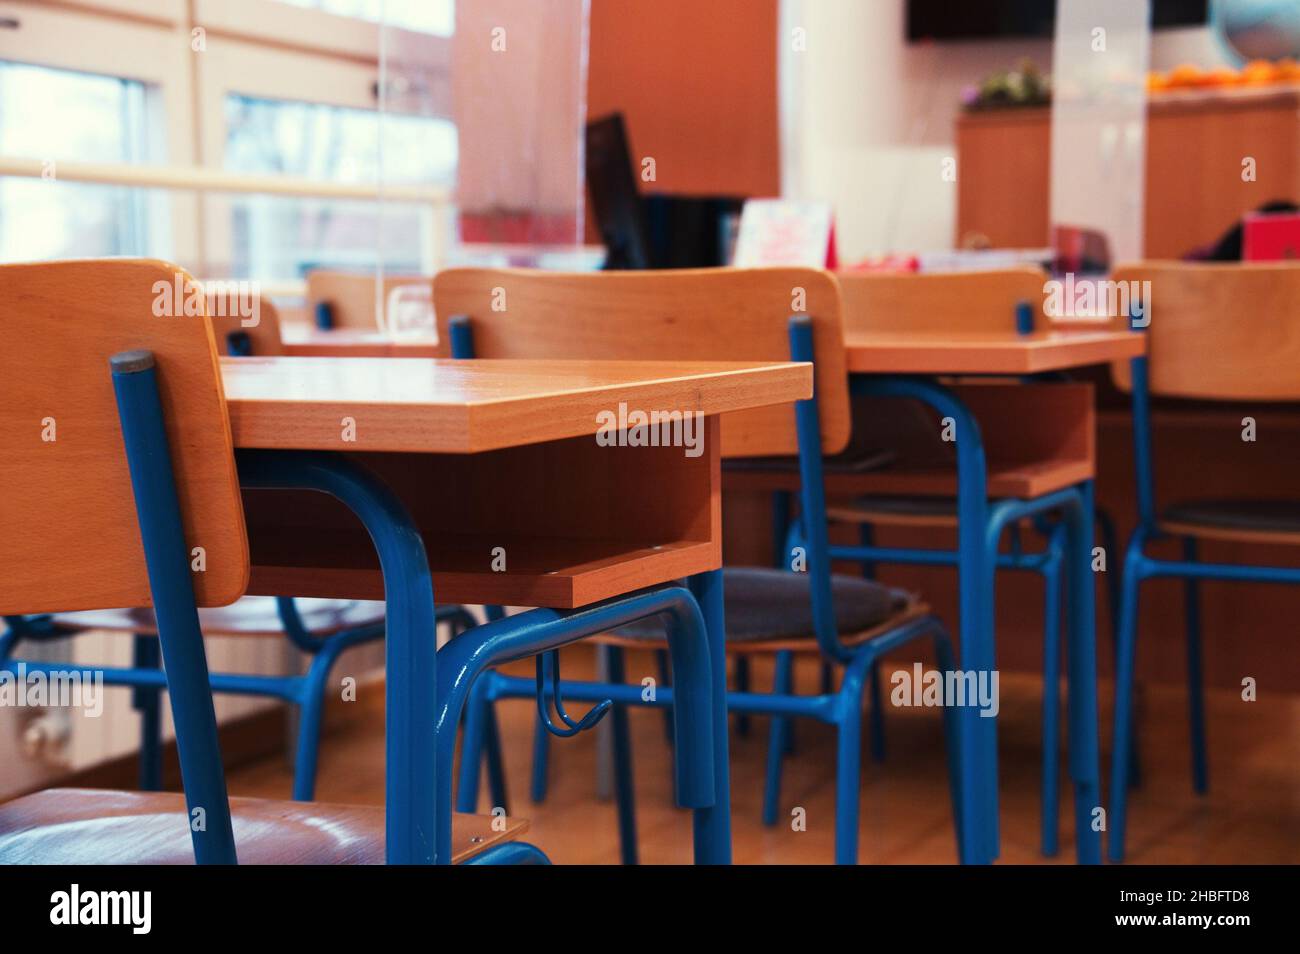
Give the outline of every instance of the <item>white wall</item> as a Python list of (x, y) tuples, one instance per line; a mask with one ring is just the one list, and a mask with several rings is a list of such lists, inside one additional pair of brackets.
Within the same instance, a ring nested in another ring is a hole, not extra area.
[[(827, 199), (834, 205), (840, 260), (849, 263), (868, 255), (951, 248), (955, 225), (956, 185), (941, 180), (941, 159), (955, 154), (954, 127), (962, 90), (995, 70), (1009, 68), (1028, 57), (1044, 72), (1051, 69), (1051, 40), (1006, 40), (916, 45), (905, 42), (905, 0), (783, 0), (780, 46), (783, 192), (791, 197)], [(1208, 28), (1157, 32), (1151, 54), (1151, 69), (1165, 70), (1184, 61), (1210, 68), (1228, 62)], [(791, 29), (805, 29), (806, 51), (792, 50)]]

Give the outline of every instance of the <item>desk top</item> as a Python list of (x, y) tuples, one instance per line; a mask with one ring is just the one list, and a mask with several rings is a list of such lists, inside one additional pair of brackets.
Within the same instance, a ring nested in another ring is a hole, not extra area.
[(618, 413), (621, 402), (629, 410), (715, 414), (808, 398), (812, 390), (812, 365), (793, 363), (533, 360), (454, 360), (373, 358), (227, 357), (220, 360), (235, 447), (249, 448), (470, 453), (597, 433), (601, 412)]
[(333, 357), (436, 357), (437, 342), (433, 337), (396, 337), (378, 331), (353, 328), (321, 329), (309, 324), (285, 322), (280, 325), (281, 342), (286, 355)]
[(1082, 367), (1135, 357), (1145, 353), (1146, 338), (1141, 333), (1112, 330), (1060, 330), (1038, 331), (1029, 334), (978, 332), (876, 332), (847, 330), (845, 334), (849, 372), (863, 373), (962, 374), (1028, 374)]

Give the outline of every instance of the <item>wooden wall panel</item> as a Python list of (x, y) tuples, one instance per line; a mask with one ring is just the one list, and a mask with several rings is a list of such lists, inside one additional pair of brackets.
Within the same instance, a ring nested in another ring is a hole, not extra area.
[(780, 186), (777, 93), (777, 1), (767, 0), (591, 0), (588, 113), (593, 119), (618, 110), (624, 113), (635, 158), (655, 157), (657, 181), (641, 184), (642, 190), (680, 194), (777, 195)]

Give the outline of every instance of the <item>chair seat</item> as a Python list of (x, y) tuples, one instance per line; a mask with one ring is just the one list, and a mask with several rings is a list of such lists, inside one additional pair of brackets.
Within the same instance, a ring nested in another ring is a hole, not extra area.
[[(184, 797), (178, 793), (148, 793), (78, 789), (51, 789), (0, 805), (0, 864), (193, 864), (193, 851)], [(384, 808), (243, 798), (230, 798), (237, 855), (240, 864), (382, 864), (384, 860)], [(501, 842), (516, 840), (528, 827), (527, 820), (507, 818), (504, 831), (493, 831), (490, 816), (456, 814), (453, 818), (453, 863), (464, 861)]]
[(852, 501), (830, 503), (827, 507), (827, 517), (833, 521), (890, 525), (919, 526), (957, 526), (957, 498), (949, 495), (929, 496), (875, 495)]
[[(850, 474), (871, 472), (890, 465), (896, 458), (896, 454), (888, 449), (851, 446), (841, 453), (823, 458), (823, 472), (834, 474)], [(798, 457), (781, 457), (730, 458), (723, 462), (724, 470), (735, 472), (787, 472), (797, 474), (799, 469)]]
[[(724, 569), (724, 607), (728, 643), (734, 647), (774, 648), (775, 643), (792, 640), (806, 641), (811, 649), (816, 647), (811, 605), (811, 577), (806, 573), (763, 568), (735, 567)], [(912, 594), (858, 577), (833, 575), (832, 592), (838, 632), (841, 636), (865, 633), (912, 615), (918, 605)], [(620, 628), (612, 635), (617, 642), (663, 641), (666, 637), (664, 624), (652, 618)]]
[[(211, 636), (282, 636), (284, 631), (277, 611), (275, 597), (249, 596), (227, 606), (198, 609), (202, 632)], [(295, 602), (304, 625), (315, 635), (325, 635), (384, 621), (385, 603), (377, 601), (298, 598)], [(52, 621), (59, 627), (75, 630), (95, 629), (156, 634), (157, 624), (152, 608), (127, 608), (56, 614)]]
[(1286, 537), (1300, 537), (1300, 500), (1230, 500), (1217, 499), (1184, 502), (1168, 508), (1162, 516), (1161, 527), (1176, 533), (1230, 537), (1254, 538), (1271, 536)]
[(843, 522), (918, 525), (935, 525), (948, 526), (955, 525), (957, 518), (957, 502), (954, 496), (873, 496), (847, 502), (828, 503), (827, 514), (829, 519)]

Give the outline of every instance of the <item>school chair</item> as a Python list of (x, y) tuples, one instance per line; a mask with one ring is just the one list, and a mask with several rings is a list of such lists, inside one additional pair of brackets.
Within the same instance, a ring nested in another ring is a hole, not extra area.
[[(245, 596), (231, 606), (200, 609), (200, 625), (206, 637), (255, 637), (287, 640), (309, 663), (305, 672), (277, 676), (213, 674), (213, 691), (277, 699), (298, 707), (292, 797), (302, 802), (313, 799), (317, 775), (319, 743), (327, 690), (333, 668), (344, 651), (383, 638), (384, 606), (378, 601)], [(127, 608), (60, 614), (33, 619), (7, 618), (8, 630), (0, 635), (0, 664), (18, 665), (23, 660), (11, 660), (11, 654), (21, 642), (36, 642), (96, 631), (133, 636), (133, 678), (124, 677), (121, 684), (132, 688), (132, 704), (142, 717), (138, 784), (141, 791), (157, 791), (162, 786), (162, 755), (161, 688), (156, 685), (158, 654), (156, 621), (148, 608)], [(223, 314), (211, 318), (218, 354), (269, 356), (283, 354), (277, 309), (269, 300), (261, 300), (257, 324), (240, 314), (236, 295), (223, 293), (224, 302), (213, 293), (207, 295), (208, 310)], [(478, 622), (461, 606), (439, 606), (435, 613), (453, 637)]]
[[(987, 271), (937, 274), (837, 273), (845, 306), (846, 328), (888, 332), (941, 331), (957, 334), (986, 332), (1027, 334), (1048, 327), (1043, 310), (1045, 274), (1040, 268), (1027, 266)], [(1049, 857), (1058, 852), (1060, 700), (1059, 696), (1062, 587), (1065, 542), (1063, 528), (1048, 517), (1038, 516), (1013, 523), (1009, 528), (1009, 549), (997, 557), (997, 569), (1035, 572), (1044, 582), (1042, 743), (1043, 755), (1040, 787), (1040, 852)], [(828, 511), (833, 522), (857, 526), (861, 546), (873, 547), (876, 527), (957, 527), (957, 498), (940, 495), (875, 495), (833, 503)], [(932, 563), (936, 552), (933, 548), (891, 548), (890, 559), (877, 558), (863, 563), (864, 574), (873, 575), (880, 563)], [(1112, 561), (1118, 557), (1113, 520), (1099, 509), (1096, 518), (1103, 546)], [(1113, 623), (1118, 612), (1120, 567), (1111, 565), (1105, 577)], [(1036, 532), (1045, 541), (1038, 551), (1024, 549), (1022, 529)], [(868, 417), (878, 405), (873, 398), (854, 409), (857, 414)], [(774, 743), (768, 759), (779, 762), (782, 750)], [(874, 749), (883, 752), (883, 738), (873, 738)], [(938, 434), (938, 422), (933, 422), (929, 435)], [(883, 732), (883, 718), (872, 730)]]
[(322, 269), (312, 269), (306, 275), (306, 295), (309, 315), (316, 326), (323, 329), (344, 328), (371, 331), (382, 330), (390, 296), (394, 289), (408, 285), (427, 284), (430, 280), (429, 276), (402, 274), (384, 274), (382, 296), (377, 303), (376, 296), (377, 279), (374, 271), (353, 271)]
[(281, 323), (278, 309), (269, 298), (258, 296), (255, 318), (240, 313), (250, 310), (248, 301), (229, 288), (218, 288), (208, 293), (208, 308), (219, 355), (242, 356), (277, 356), (285, 354), (280, 329)]
[[(1300, 401), (1300, 264), (1186, 264), (1171, 262), (1142, 262), (1117, 268), (1110, 279), (1118, 283), (1150, 282), (1145, 304), (1147, 354), (1111, 368), (1118, 387), (1131, 392), (1138, 523), (1128, 543), (1120, 608), (1108, 850), (1111, 860), (1122, 861), (1125, 853), (1129, 760), (1134, 734), (1133, 692), (1141, 583), (1154, 578), (1182, 578), (1184, 586), (1191, 762), (1194, 790), (1203, 794), (1208, 787), (1200, 606), (1201, 580), (1300, 584), (1300, 568), (1202, 561), (1199, 552), (1201, 541), (1229, 541), (1300, 547), (1300, 499), (1190, 499), (1160, 507), (1155, 494), (1151, 397), (1237, 404)], [(1161, 559), (1147, 553), (1150, 542), (1170, 538), (1181, 539), (1182, 560)]]
[[(920, 638), (932, 639), (942, 673), (953, 672), (952, 649), (944, 628), (918, 597), (871, 581), (831, 573), (822, 478), (823, 454), (839, 453), (849, 441), (849, 401), (838, 288), (832, 275), (817, 270), (780, 268), (574, 274), (522, 270), (450, 269), (434, 277), (434, 299), (441, 340), (449, 342), (455, 356), (470, 358), (539, 358), (815, 361), (815, 396), (796, 405), (730, 414), (721, 422), (723, 458), (798, 455), (803, 519), (791, 537), (808, 552), (808, 570), (726, 567), (723, 572), (728, 654), (795, 652), (821, 658), (844, 671), (840, 688), (812, 696), (732, 690), (727, 697), (730, 712), (812, 718), (834, 726), (837, 732), (836, 862), (850, 864), (858, 859), (861, 722), (866, 676), (879, 656)], [(463, 746), (457, 806), (476, 805), (482, 729), (497, 699), (533, 696), (533, 682), (488, 669), (473, 685)], [(560, 681), (567, 699), (609, 698), (625, 676), (624, 649), (663, 647), (664, 628), (649, 621), (599, 636), (610, 661), (610, 683)], [(615, 723), (615, 779), (624, 861), (636, 861), (636, 843), (629, 736), (625, 723)], [(976, 788), (969, 779), (974, 767), (961, 761), (956, 709), (943, 707), (954, 811)], [(636, 694), (620, 697), (636, 703), (672, 707), (677, 685), (657, 688), (653, 701)], [(793, 292), (806, 292), (806, 312), (791, 317)], [(493, 310), (494, 290), (505, 309)]]
[[(0, 805), (0, 863), (235, 863), (265, 863), (376, 862), (384, 859), (384, 809), (227, 797), (211, 690), (224, 680), (209, 673), (201, 626), (202, 612), (229, 606), (242, 596), (251, 570), (240, 488), (211, 324), (206, 315), (158, 318), (151, 312), (155, 284), (185, 273), (160, 261), (110, 260), (0, 266), (0, 308), (5, 336), (0, 431), (12, 464), (0, 473), (0, 494), (6, 502), (6, 531), (0, 538), (0, 613), (41, 629), (55, 630), (48, 613), (97, 610), (103, 606), (147, 606), (162, 666), (148, 672), (28, 662), (25, 671), (167, 690), (174, 723), (184, 794), (132, 793), (65, 789), (40, 792)], [(522, 821), (500, 826), (485, 818), (464, 820), (455, 829), (456, 857), (541, 861), (545, 856), (500, 848), (524, 829)], [(264, 676), (223, 677), (231, 691), (246, 691)], [(208, 561), (201, 573), (190, 562), (193, 541), (202, 541)]]

